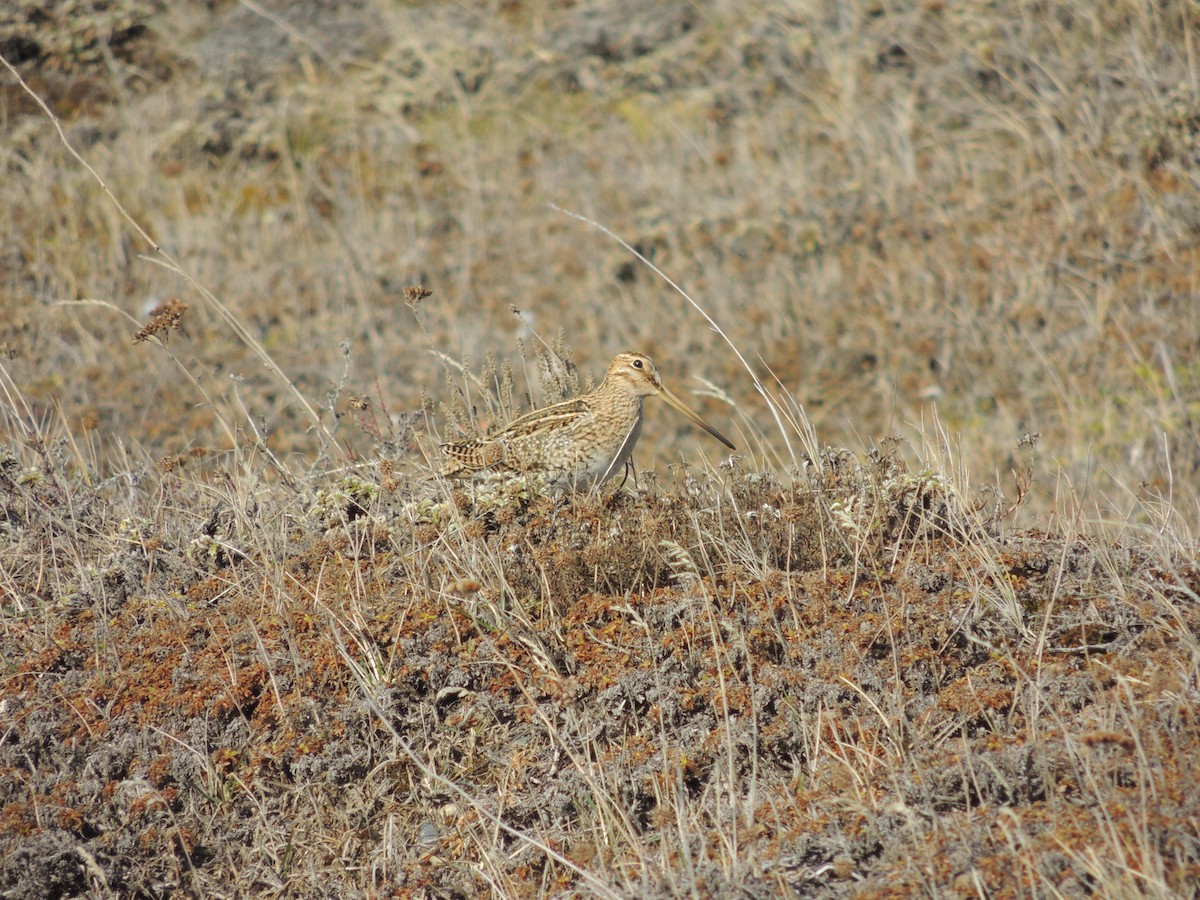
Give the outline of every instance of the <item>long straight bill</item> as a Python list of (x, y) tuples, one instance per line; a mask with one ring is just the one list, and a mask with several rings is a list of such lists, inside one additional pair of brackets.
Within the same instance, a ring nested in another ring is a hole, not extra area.
[(660, 394), (665, 401), (677, 410), (685, 415), (695, 423), (732, 450), (737, 449), (728, 439), (687, 406), (677, 397), (665, 387), (660, 387)]

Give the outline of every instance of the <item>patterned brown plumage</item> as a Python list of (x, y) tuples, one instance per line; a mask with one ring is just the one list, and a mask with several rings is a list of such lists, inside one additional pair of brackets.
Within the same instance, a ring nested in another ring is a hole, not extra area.
[(440, 445), (447, 459), (441, 473), (450, 477), (470, 477), (478, 474), (535, 473), (544, 475), (553, 485), (578, 490), (598, 485), (622, 470), (629, 460), (641, 432), (645, 397), (658, 395), (732, 450), (735, 446), (663, 386), (659, 370), (647, 355), (629, 352), (615, 356), (601, 384), (593, 392), (522, 415), (496, 434), (483, 438)]

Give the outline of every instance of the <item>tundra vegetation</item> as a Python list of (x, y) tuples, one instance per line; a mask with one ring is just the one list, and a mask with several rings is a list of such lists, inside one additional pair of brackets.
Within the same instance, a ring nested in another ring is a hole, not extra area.
[[(1188, 0), (942, 0), (390, 3), (383, 0), (13, 0), (0, 13), (0, 722), (0, 896), (25, 900), (76, 897), (359, 897), (1194, 896), (1200, 879), (1200, 503), (1200, 8)], [(434, 476), (437, 443), (488, 433), (525, 411), (587, 390), (618, 350), (652, 355), (674, 390), (740, 448), (725, 456), (683, 418), (651, 403), (630, 478), (587, 493), (552, 492), (536, 479), (452, 484)]]

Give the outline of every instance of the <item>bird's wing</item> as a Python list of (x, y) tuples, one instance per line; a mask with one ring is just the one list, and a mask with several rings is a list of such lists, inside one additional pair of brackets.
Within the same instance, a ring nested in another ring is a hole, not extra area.
[(591, 414), (591, 409), (583, 400), (573, 399), (554, 404), (526, 414), (516, 419), (495, 436), (495, 439), (518, 439), (531, 437), (541, 434), (550, 434), (572, 425)]
[(441, 474), (450, 476), (469, 473), (511, 464), (507, 454), (510, 443), (550, 436), (592, 414), (590, 408), (583, 400), (575, 399), (558, 403), (523, 415), (498, 432), (488, 437), (440, 444), (440, 448), (447, 459)]

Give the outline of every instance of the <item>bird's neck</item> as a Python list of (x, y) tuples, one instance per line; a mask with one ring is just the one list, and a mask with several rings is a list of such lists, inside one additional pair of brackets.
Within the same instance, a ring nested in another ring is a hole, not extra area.
[(623, 405), (642, 407), (645, 396), (629, 390), (627, 385), (606, 379), (595, 391), (595, 395), (603, 395)]

